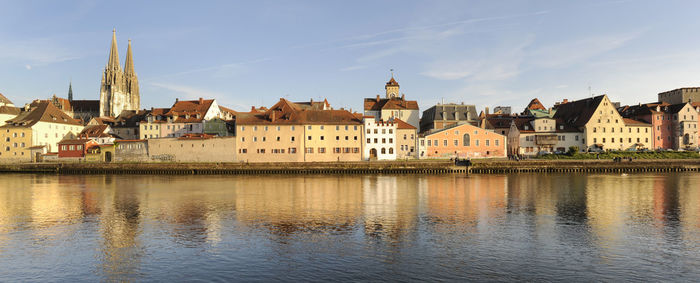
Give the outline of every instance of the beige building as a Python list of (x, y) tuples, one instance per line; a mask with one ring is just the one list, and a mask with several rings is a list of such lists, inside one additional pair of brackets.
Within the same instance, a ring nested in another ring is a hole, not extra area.
[(237, 159), (235, 151), (236, 147), (236, 137), (218, 137), (201, 134), (189, 134), (178, 138), (172, 138), (152, 139), (148, 140), (147, 150), (151, 161), (199, 162), (235, 162)]
[(664, 102), (670, 104), (677, 104), (691, 102), (691, 103), (696, 102), (700, 102), (700, 87), (691, 87), (689, 88), (681, 88), (669, 91), (663, 92), (658, 94), (658, 98), (659, 102)]
[(624, 118), (620, 115), (614, 105), (605, 94), (591, 98), (570, 102), (559, 106), (554, 118), (562, 122), (563, 127), (571, 127), (577, 129), (583, 133), (582, 142), (584, 149), (622, 150), (633, 149), (652, 149), (652, 125), (641, 121)]
[(1, 126), (5, 125), (6, 121), (11, 119), (15, 117), (20, 113), (20, 109), (14, 106), (14, 104), (8, 99), (3, 95), (0, 92), (0, 126)]
[(572, 127), (568, 127), (562, 123), (552, 118), (542, 117), (538, 118), (532, 117), (517, 117), (512, 120), (510, 129), (508, 132), (508, 155), (536, 155), (541, 152), (566, 152), (572, 146), (576, 146), (580, 149), (584, 148), (583, 139), (583, 133), (579, 130)]
[(380, 94), (375, 97), (377, 98), (364, 98), (364, 116), (373, 116), (378, 120), (388, 121), (395, 118), (400, 119), (417, 128), (419, 127), (420, 120), (419, 119), (419, 109), (417, 101), (406, 100), (404, 95), (399, 93), (399, 85), (392, 75), (391, 80), (385, 84), (385, 98), (380, 98)]
[(52, 152), (58, 152), (57, 143), (66, 137), (72, 138), (83, 129), (79, 122), (58, 109), (49, 102), (45, 101), (36, 104), (36, 107), (23, 111), (15, 117), (7, 121), (5, 125), (0, 128), (0, 132), (2, 136), (0, 143), (0, 149), (2, 153), (0, 157), (3, 161), (30, 161), (29, 147), (40, 146), (45, 146), (47, 151)]
[(417, 154), (418, 130), (417, 128), (399, 119), (392, 120), (397, 124), (396, 137), (396, 144), (397, 151), (396, 159), (404, 159), (417, 158), (418, 156)]
[(345, 110), (320, 110), (308, 109), (281, 98), (278, 103), (264, 111), (253, 111), (245, 113), (238, 113), (236, 119), (236, 131), (238, 160), (245, 162), (314, 162), (337, 161), (359, 161), (362, 157), (363, 124), (361, 115), (351, 113)]

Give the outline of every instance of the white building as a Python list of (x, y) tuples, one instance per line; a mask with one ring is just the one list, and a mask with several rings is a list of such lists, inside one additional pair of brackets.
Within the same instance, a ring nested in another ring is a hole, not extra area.
[(363, 120), (365, 131), (365, 142), (363, 154), (363, 160), (396, 160), (396, 139), (397, 124), (393, 122), (377, 120), (372, 116), (365, 116)]
[(553, 118), (541, 117), (542, 118), (526, 117), (513, 119), (508, 135), (508, 155), (536, 155), (541, 152), (553, 152), (557, 151), (564, 152), (568, 150), (570, 146), (577, 146), (581, 150), (585, 149), (583, 141), (584, 136), (582, 132), (575, 128), (567, 126)]

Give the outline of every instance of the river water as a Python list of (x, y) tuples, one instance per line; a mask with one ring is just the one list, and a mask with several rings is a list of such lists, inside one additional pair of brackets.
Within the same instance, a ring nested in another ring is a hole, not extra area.
[(265, 176), (67, 176), (18, 174), (0, 176), (0, 281), (189, 281), (194, 279), (228, 281), (437, 281), (492, 280), (561, 281), (700, 281), (700, 174), (565, 175), (561, 174), (465, 175)]

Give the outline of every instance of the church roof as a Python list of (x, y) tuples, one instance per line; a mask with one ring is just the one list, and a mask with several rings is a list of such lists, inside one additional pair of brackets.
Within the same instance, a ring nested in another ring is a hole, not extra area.
[(100, 101), (98, 100), (74, 100), (70, 102), (73, 112), (92, 112), (99, 113), (100, 105)]
[(113, 30), (113, 35), (110, 50), (107, 66), (108, 69), (116, 69), (120, 71), (118, 50), (116, 36), (116, 32), (117, 31)]

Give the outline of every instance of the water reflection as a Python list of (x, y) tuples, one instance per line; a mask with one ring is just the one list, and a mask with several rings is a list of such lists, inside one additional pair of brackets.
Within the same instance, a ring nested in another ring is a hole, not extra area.
[[(641, 270), (639, 280), (650, 274), (667, 276), (675, 271), (691, 270), (680, 278), (696, 278), (700, 249), (700, 199), (699, 176), (691, 174), (645, 175), (559, 175), (523, 174), (519, 175), (444, 176), (387, 175), (373, 176), (89, 176), (3, 175), (0, 184), (0, 267), (12, 263), (22, 268), (0, 271), (2, 278), (18, 280), (58, 278), (91, 278), (111, 281), (167, 278), (173, 275), (162, 265), (186, 268), (196, 263), (212, 272), (253, 278), (263, 272), (271, 279), (293, 276), (297, 279), (311, 279), (310, 275), (360, 280), (389, 271), (393, 279), (417, 280), (458, 279), (469, 273), (474, 278), (553, 279), (557, 272), (585, 278), (617, 279), (606, 274), (626, 275), (625, 270)], [(73, 260), (89, 262), (88, 266), (70, 267)], [(213, 273), (195, 273), (191, 276), (206, 278)], [(353, 268), (366, 271), (353, 274)], [(532, 273), (533, 277), (515, 275)]]

